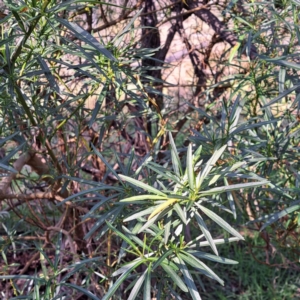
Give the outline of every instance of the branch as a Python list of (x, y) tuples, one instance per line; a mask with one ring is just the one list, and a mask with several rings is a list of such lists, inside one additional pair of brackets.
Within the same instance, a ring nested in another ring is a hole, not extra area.
[[(64, 201), (64, 198), (51, 192), (35, 192), (37, 193), (23, 194), (10, 193), (8, 194), (0, 193), (0, 201), (7, 200), (16, 199), (20, 200), (12, 205), (15, 207), (23, 204), (24, 201), (33, 201), (39, 199), (52, 199), (57, 201), (60, 202)], [(88, 209), (80, 206), (76, 206), (69, 201), (68, 200), (65, 204), (85, 214), (89, 211)], [(4, 209), (4, 211), (8, 211), (12, 209), (10, 208), (6, 208), (8, 209)]]
[(125, 13), (121, 14), (118, 18), (109, 22), (94, 29), (93, 28), (93, 33), (95, 33), (103, 30), (111, 26), (115, 25), (124, 20), (128, 18), (131, 12), (140, 7), (143, 2), (143, 0), (140, 0), (137, 4), (133, 6), (133, 8), (129, 10)]
[[(228, 29), (223, 22), (218, 19), (212, 12), (208, 10), (208, 9), (204, 8), (194, 12), (195, 15), (212, 27), (212, 28), (224, 41), (228, 42), (231, 46), (235, 45), (237, 41), (237, 36), (236, 38), (235, 34), (230, 31), (228, 31)], [(187, 0), (187, 6), (192, 9), (198, 8), (197, 7), (197, 2), (196, 2), (192, 0)]]
[(207, 5), (202, 5), (202, 6), (191, 9), (181, 13), (174, 16), (172, 16), (162, 21), (155, 26), (158, 27), (168, 22), (173, 19), (177, 19), (178, 17), (182, 17), (187, 15), (191, 15), (191, 14), (201, 10), (204, 9), (210, 8), (211, 4), (205, 4)]

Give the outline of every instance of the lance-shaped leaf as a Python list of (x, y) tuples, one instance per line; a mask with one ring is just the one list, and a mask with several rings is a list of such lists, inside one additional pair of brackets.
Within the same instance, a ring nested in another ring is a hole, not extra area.
[(205, 168), (199, 173), (196, 179), (196, 186), (197, 190), (199, 190), (204, 180), (220, 157), (223, 153), (227, 145), (222, 146), (219, 150), (215, 151), (211, 158), (209, 160), (206, 164)]
[(143, 10), (143, 8), (142, 8), (131, 18), (129, 22), (123, 30), (119, 32), (113, 40), (112, 43), (116, 46), (114, 47), (119, 47), (120, 44), (123, 40), (125, 35), (130, 29), (133, 25), (136, 19), (139, 17)]
[[(227, 198), (231, 209), (234, 217), (236, 220), (236, 211), (234, 199), (232, 193), (229, 191), (227, 191)], [(224, 177), (224, 184), (227, 186), (229, 186), (227, 179), (227, 178)], [(236, 201), (238, 201), (237, 199)]]
[(144, 287), (143, 296), (143, 300), (151, 300), (151, 263), (148, 267), (145, 280)]
[(221, 227), (236, 237), (242, 240), (244, 240), (243, 236), (239, 233), (232, 227), (223, 219), (217, 215), (217, 214), (203, 206), (197, 203), (195, 203), (200, 209), (203, 213), (204, 213)]
[(84, 239), (89, 239), (105, 222), (109, 220), (110, 221), (121, 213), (122, 209), (122, 207), (117, 207), (113, 209), (108, 211), (98, 218), (97, 221), (89, 231), (84, 237)]
[[(200, 236), (195, 239), (191, 241), (186, 245), (190, 247), (188, 248), (199, 247), (203, 247), (210, 246), (208, 242), (209, 241), (204, 241), (200, 242), (200, 241), (203, 237), (204, 236)], [(216, 239), (214, 240), (214, 244), (216, 245), (220, 245), (222, 244), (235, 242), (240, 240), (240, 238), (234, 237), (230, 237), (232, 238)]]
[(89, 33), (75, 23), (71, 22), (68, 22), (67, 20), (57, 17), (55, 18), (63, 25), (73, 32), (76, 37), (80, 40), (85, 42), (91, 46), (109, 59), (113, 61), (117, 61), (115, 57)]
[(194, 190), (195, 179), (194, 168), (193, 161), (192, 148), (192, 144), (189, 144), (187, 152), (187, 174), (189, 186), (191, 190)]
[(213, 261), (218, 263), (227, 264), (238, 264), (238, 262), (230, 259), (218, 256), (216, 256), (212, 254), (200, 251), (192, 250), (187, 250), (188, 253), (194, 256), (205, 259)]
[(233, 165), (226, 168), (222, 170), (213, 176), (213, 177), (208, 184), (208, 186), (212, 185), (225, 175), (231, 172), (232, 172), (238, 168), (239, 168), (247, 163), (244, 161), (240, 161), (242, 162), (238, 162)]
[(176, 199), (172, 198), (174, 199), (169, 199), (160, 205), (152, 212), (148, 218), (148, 220), (152, 219), (153, 217), (162, 212), (167, 208), (170, 206), (171, 206), (175, 203), (178, 202), (178, 199)]
[(108, 300), (114, 295), (116, 291), (122, 283), (122, 282), (128, 278), (131, 272), (135, 269), (146, 260), (141, 260), (137, 262), (130, 267), (132, 268), (128, 268), (127, 271), (122, 274), (118, 279), (111, 287), (108, 291), (104, 296), (102, 299), (103, 300)]
[(114, 227), (108, 222), (106, 222), (108, 227), (112, 230), (121, 238), (129, 244), (137, 253), (141, 255), (141, 252), (136, 245), (136, 244), (132, 243), (134, 242), (124, 234)]
[(120, 202), (131, 202), (140, 201), (157, 200), (163, 200), (168, 198), (166, 197), (165, 197), (158, 195), (136, 195), (138, 196), (134, 196), (120, 200)]
[(1, 170), (0, 170), (1, 174), (0, 172), (1, 177), (4, 176), (2, 177), (6, 176), (3, 174), (3, 170), (4, 170), (10, 173), (18, 173), (18, 171), (17, 171), (13, 168), (7, 165), (0, 163), (0, 169), (3, 169)]
[(187, 252), (183, 251), (181, 251), (178, 255), (180, 258), (193, 267), (199, 270), (205, 274), (209, 277), (217, 281), (222, 285), (224, 285), (224, 281), (216, 274), (205, 264), (201, 261), (191, 254)]
[(138, 257), (138, 258), (131, 262), (127, 263), (115, 271), (111, 274), (111, 277), (115, 277), (122, 274), (126, 272), (130, 269), (138, 262), (142, 260), (142, 258)]
[(229, 191), (243, 189), (247, 188), (251, 188), (263, 185), (265, 185), (269, 184), (269, 181), (265, 180), (264, 181), (250, 182), (238, 184), (236, 184), (225, 186), (217, 187), (209, 190), (201, 191), (198, 193), (202, 196), (201, 197), (208, 195), (212, 195), (221, 193)]
[(178, 203), (177, 202), (174, 206), (174, 209), (180, 218), (182, 222), (186, 225), (187, 223), (186, 214)]
[[(260, 217), (260, 221), (264, 219), (267, 219), (266, 223), (261, 227), (260, 231), (264, 230), (264, 229), (280, 219), (281, 218), (295, 211), (300, 209), (300, 205), (298, 204), (284, 209), (278, 212), (265, 216), (261, 218)], [(259, 220), (259, 219), (255, 220), (252, 222), (258, 222)]]
[(164, 198), (167, 198), (167, 195), (153, 187), (150, 186), (144, 183), (133, 178), (122, 175), (119, 175), (119, 177), (125, 181), (126, 181), (145, 190), (153, 194), (158, 195)]
[(152, 249), (140, 239), (133, 233), (128, 229), (124, 226), (122, 226), (122, 228), (129, 238), (133, 241), (139, 246), (142, 248), (144, 248), (148, 250), (148, 252), (152, 252)]
[(54, 90), (59, 94), (60, 94), (60, 89), (56, 82), (56, 81), (49, 68), (45, 61), (39, 56), (38, 55), (37, 59), (49, 83), (50, 87)]
[[(168, 249), (170, 250), (165, 251), (162, 256), (158, 258), (156, 262), (154, 264), (152, 270), (154, 270), (163, 263), (166, 258), (170, 256), (173, 252), (173, 249)], [(174, 266), (176, 267), (175, 263)]]
[(127, 217), (123, 220), (123, 222), (127, 222), (138, 219), (139, 218), (145, 216), (143, 215), (147, 215), (151, 214), (151, 213), (155, 208), (156, 207), (152, 207), (148, 208), (144, 210), (142, 210), (134, 214)]
[(200, 228), (207, 240), (210, 246), (216, 255), (218, 255), (218, 252), (213, 240), (213, 239), (203, 219), (200, 214), (196, 211), (195, 214), (197, 222)]
[(66, 283), (61, 283), (61, 285), (68, 287), (69, 287), (76, 290), (80, 292), (84, 295), (88, 297), (88, 299), (97, 300), (99, 300), (99, 298), (89, 291), (85, 289), (80, 286), (74, 285), (76, 284)]
[(173, 268), (172, 268), (168, 265), (165, 263), (163, 263), (160, 265), (164, 270), (171, 278), (174, 282), (182, 291), (187, 292), (188, 292), (188, 288), (187, 287), (182, 280), (177, 274), (174, 270)]
[(176, 146), (172, 136), (171, 132), (169, 132), (169, 139), (171, 147), (171, 152), (172, 166), (177, 176), (181, 176), (183, 172), (182, 171), (181, 161), (180, 160)]
[(186, 265), (180, 256), (177, 256), (178, 266), (183, 275), (185, 282), (191, 295), (193, 300), (201, 300), (201, 297), (198, 291), (194, 282), (194, 280), (188, 269)]
[(139, 278), (136, 282), (134, 286), (131, 291), (130, 296), (129, 294), (128, 300), (134, 300), (136, 297), (146, 277), (148, 270), (147, 268), (145, 271)]
[(167, 218), (165, 219), (164, 226), (164, 242), (166, 246), (168, 244), (168, 240), (170, 235), (172, 219), (172, 214), (173, 210), (170, 210), (167, 215)]
[(152, 225), (158, 220), (165, 216), (168, 212), (168, 209), (165, 209), (164, 211), (156, 215), (146, 222), (139, 231), (138, 233), (140, 233), (144, 231), (146, 229)]

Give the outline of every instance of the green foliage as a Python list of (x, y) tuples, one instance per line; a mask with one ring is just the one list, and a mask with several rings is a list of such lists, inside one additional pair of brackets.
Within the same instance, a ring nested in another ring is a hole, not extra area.
[[(1, 225), (0, 249), (2, 258), (0, 279), (9, 284), (15, 299), (72, 299), (84, 295), (90, 299), (221, 299), (234, 297), (224, 284), (237, 273), (242, 291), (237, 299), (264, 299), (263, 287), (267, 289), (265, 278), (273, 279), (268, 268), (255, 265), (262, 273), (254, 276), (243, 245), (251, 245), (251, 254), (266, 264), (294, 268), (299, 259), (299, 153), (299, 64), (297, 60), (300, 35), (298, 25), (299, 5), (298, 1), (286, 1), (246, 3), (247, 12), (238, 10), (237, 1), (231, 1), (224, 12), (233, 14), (235, 34), (240, 37), (230, 52), (228, 64), (234, 66), (236, 57), (246, 56), (250, 66), (248, 72), (227, 78), (204, 91), (208, 101), (212, 90), (230, 82), (231, 94), (219, 106), (213, 102), (216, 113), (189, 104), (192, 110), (208, 121), (198, 130), (193, 130), (188, 146), (181, 148), (167, 129), (167, 109), (159, 108), (155, 96), (164, 97), (162, 91), (154, 88), (154, 83), (169, 84), (147, 75), (148, 70), (164, 68), (159, 66), (143, 66), (142, 61), (152, 59), (155, 50), (140, 48), (136, 38), (140, 29), (135, 26), (143, 11), (138, 11), (123, 27), (113, 39), (105, 38), (83, 28), (82, 21), (75, 18), (78, 11), (88, 11), (92, 5), (105, 5), (115, 9), (128, 9), (100, 1), (68, 1), (64, 2), (45, 0), (20, 3), (5, 2), (8, 13), (1, 21), (3, 39), (0, 43), (0, 147), (1, 179), (0, 183)], [(17, 256), (32, 252), (28, 266), (15, 265)], [(261, 235), (246, 237), (246, 244), (239, 243), (249, 231), (243, 229), (244, 224)], [(97, 98), (93, 109), (89, 108), (88, 102), (95, 94)], [(283, 291), (284, 298), (294, 297), (296, 288), (291, 292)], [(215, 290), (204, 289), (208, 282), (212, 286), (219, 284)], [(275, 298), (277, 288), (266, 296)], [(253, 293), (255, 281), (259, 288)], [(280, 281), (290, 288), (289, 282)]]

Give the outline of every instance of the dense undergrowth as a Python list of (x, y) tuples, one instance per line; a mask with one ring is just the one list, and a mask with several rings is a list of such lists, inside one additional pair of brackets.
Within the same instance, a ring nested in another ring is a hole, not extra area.
[[(190, 108), (180, 112), (177, 121), (163, 104), (169, 96), (163, 94), (160, 85), (169, 86), (160, 78), (155, 78), (148, 72), (168, 68), (153, 55), (160, 50), (144, 48), (138, 40), (143, 30), (137, 22), (144, 15), (140, 8), (147, 0), (129, 8), (96, 1), (5, 1), (5, 14), (1, 16), (0, 69), (0, 164), (1, 170), (0, 193), (0, 251), (0, 293), (2, 299), (266, 299), (293, 299), (299, 297), (299, 174), (299, 93), (299, 0), (262, 2), (244, 1), (241, 10), (238, 1), (229, 1), (224, 12), (234, 20), (233, 34), (239, 37), (222, 63), (228, 66), (246, 59), (248, 68), (243, 73), (229, 76), (197, 92), (205, 106), (183, 103)], [(126, 21), (118, 34), (108, 41), (75, 18), (81, 12), (88, 12), (98, 6), (121, 11)], [(190, 1), (179, 1), (170, 8), (187, 9)], [(91, 108), (86, 103), (96, 94), (95, 107)], [(177, 126), (184, 119), (184, 126)]]

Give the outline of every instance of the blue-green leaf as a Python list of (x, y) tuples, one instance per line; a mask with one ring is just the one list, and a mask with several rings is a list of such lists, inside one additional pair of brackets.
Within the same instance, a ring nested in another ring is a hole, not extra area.
[(101, 53), (109, 59), (113, 61), (117, 61), (115, 57), (89, 33), (75, 23), (67, 21), (67, 20), (57, 17), (56, 16), (56, 20), (73, 32), (78, 39), (85, 42)]

